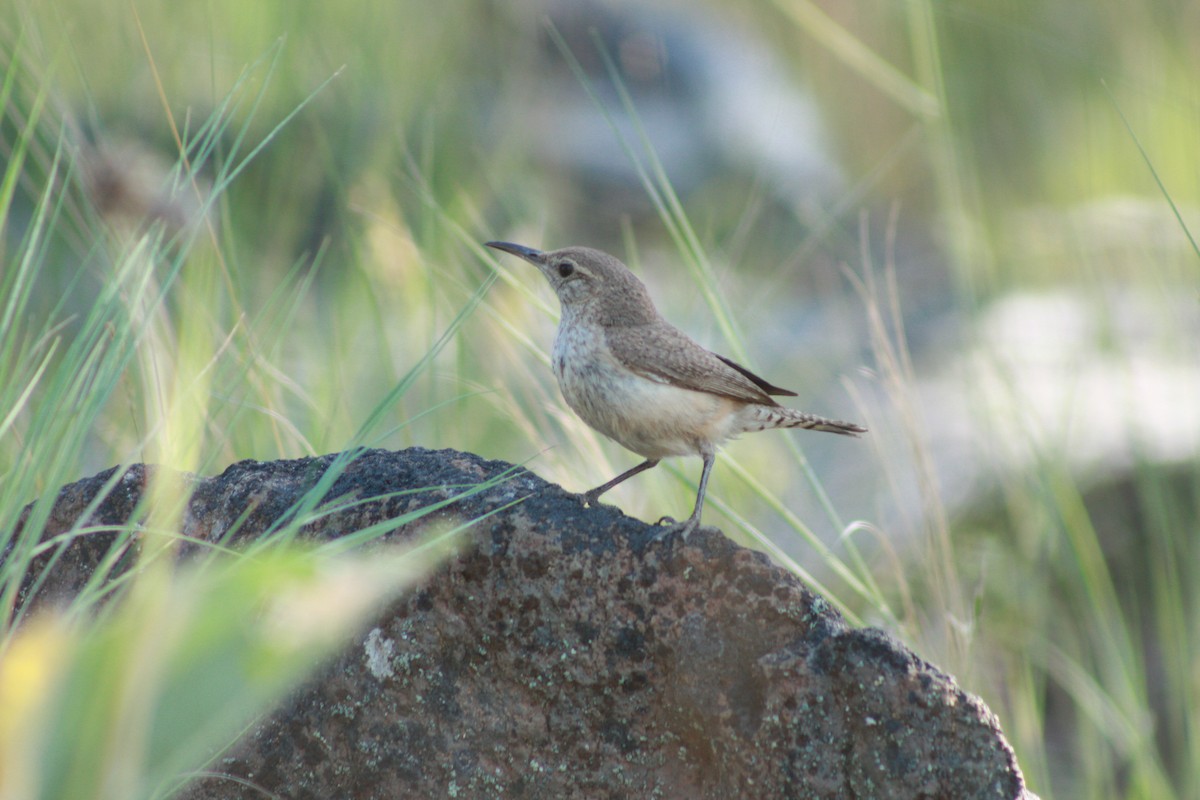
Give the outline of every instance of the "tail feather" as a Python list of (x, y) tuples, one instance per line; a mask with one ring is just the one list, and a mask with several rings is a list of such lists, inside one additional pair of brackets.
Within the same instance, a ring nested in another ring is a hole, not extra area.
[(860, 434), (868, 432), (866, 428), (853, 423), (828, 418), (780, 406), (753, 405), (747, 409), (752, 412), (746, 422), (745, 432), (779, 428), (791, 428), (796, 427), (808, 430), (821, 431), (856, 437)]

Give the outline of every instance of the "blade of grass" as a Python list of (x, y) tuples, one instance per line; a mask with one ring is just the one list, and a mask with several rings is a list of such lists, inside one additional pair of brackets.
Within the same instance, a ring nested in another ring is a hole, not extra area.
[(807, 32), (812, 39), (838, 57), (841, 61), (906, 110), (921, 117), (935, 117), (941, 114), (942, 107), (938, 97), (907, 77), (896, 67), (885, 60), (853, 34), (834, 20), (810, 0), (772, 0), (773, 5), (799, 27)]

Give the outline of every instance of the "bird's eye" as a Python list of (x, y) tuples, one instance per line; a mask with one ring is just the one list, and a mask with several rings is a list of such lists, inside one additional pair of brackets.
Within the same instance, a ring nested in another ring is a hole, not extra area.
[(561, 278), (569, 278), (575, 271), (575, 265), (569, 261), (562, 261), (557, 266), (557, 271)]

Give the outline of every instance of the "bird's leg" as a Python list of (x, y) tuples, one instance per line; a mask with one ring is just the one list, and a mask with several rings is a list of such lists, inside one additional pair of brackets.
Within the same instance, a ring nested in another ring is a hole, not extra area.
[(666, 535), (678, 532), (684, 541), (699, 526), (709, 477), (715, 461), (715, 451), (707, 447), (701, 454), (703, 461), (703, 466), (701, 478), (699, 484), (696, 502), (691, 516), (683, 522), (666, 529), (655, 538), (661, 538)]
[(660, 461), (657, 459), (647, 459), (646, 461), (620, 474), (611, 480), (585, 493), (583, 496), (588, 505), (595, 505), (601, 495), (629, 478), (634, 476), (657, 465)]

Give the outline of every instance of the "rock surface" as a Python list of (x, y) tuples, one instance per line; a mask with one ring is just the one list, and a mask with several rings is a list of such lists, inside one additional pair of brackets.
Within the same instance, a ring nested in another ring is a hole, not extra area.
[[(224, 775), (192, 783), (178, 796), (186, 798), (584, 798), (1028, 798), (1017, 763), (990, 710), (946, 675), (876, 629), (851, 629), (826, 602), (764, 556), (734, 544), (713, 528), (700, 528), (687, 543), (653, 541), (658, 530), (607, 507), (585, 508), (578, 497), (517, 468), (512, 477), (392, 533), (393, 539), (412, 536), (425, 526), (493, 514), (470, 528), (471, 544), (420, 589), (391, 605), (353, 646), (209, 768)], [(363, 451), (340, 476), (325, 497), (393, 495), (324, 518), (306, 531), (314, 537), (334, 538), (442, 499), (514, 467), (463, 453), (414, 449), (397, 452)], [(210, 541), (230, 534), (234, 542), (262, 535), (327, 470), (334, 456), (290, 461), (237, 463), (215, 478), (184, 477), (192, 493), (184, 534)], [(114, 539), (92, 534), (66, 548), (38, 591), (38, 603), (76, 592)], [(136, 509), (150, 467), (131, 467), (90, 515), (96, 524), (122, 523)], [(46, 535), (64, 532), (115, 474), (111, 470), (61, 490)]]

